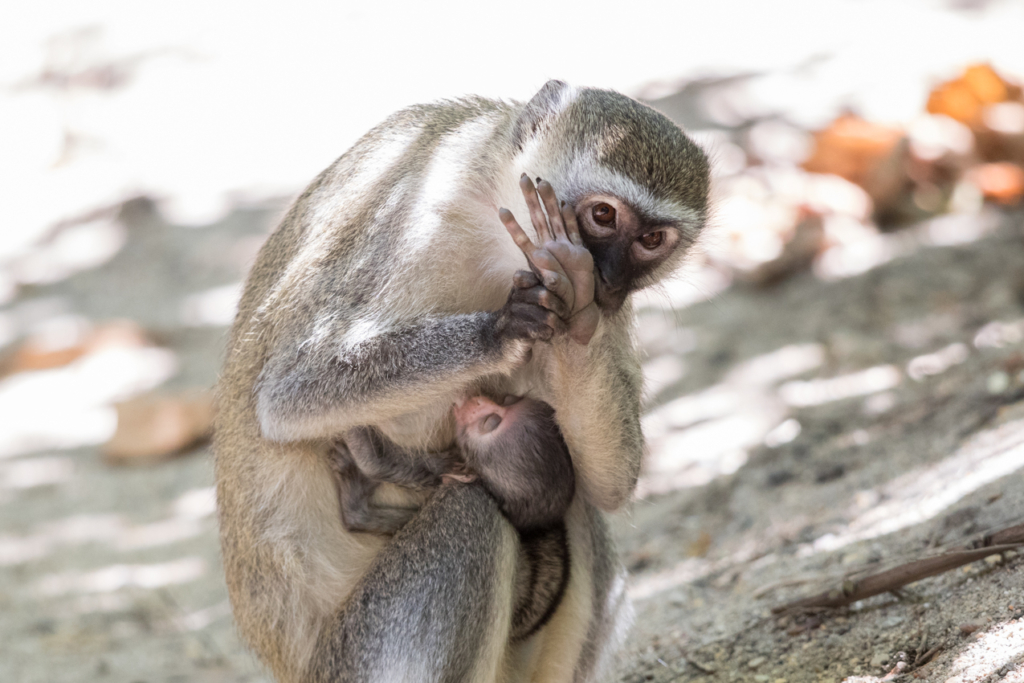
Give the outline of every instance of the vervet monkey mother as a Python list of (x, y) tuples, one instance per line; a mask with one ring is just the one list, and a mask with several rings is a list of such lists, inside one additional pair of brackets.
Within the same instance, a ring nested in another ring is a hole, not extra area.
[[(629, 294), (658, 281), (679, 264), (705, 224), (709, 165), (703, 152), (668, 118), (621, 94), (550, 81), (526, 104), (471, 98), (418, 106), (398, 112), (363, 137), (305, 189), (262, 249), (245, 286), (220, 383), (215, 452), (222, 548), (228, 587), (239, 632), (280, 681), (596, 681), (621, 635), (626, 614), (622, 572), (609, 539), (602, 512), (620, 508), (633, 493), (644, 448), (639, 422), (641, 377)], [(373, 506), (407, 512), (409, 519), (393, 536), (353, 532), (343, 525), (332, 458), (346, 431), (365, 426), (394, 447), (383, 450), (426, 457), (452, 449), (456, 438), (452, 406), (472, 395), (524, 396), (548, 404), (570, 454), (576, 492), (562, 525), (540, 534), (521, 534), (508, 522), (481, 482), (448, 481), (425, 491), (384, 483), (373, 492)], [(516, 221), (530, 216), (531, 234)]]

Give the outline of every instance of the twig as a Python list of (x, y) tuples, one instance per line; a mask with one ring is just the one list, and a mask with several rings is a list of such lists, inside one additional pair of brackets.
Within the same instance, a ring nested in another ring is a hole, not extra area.
[(844, 581), (840, 588), (827, 591), (817, 595), (773, 608), (775, 614), (819, 607), (835, 608), (849, 605), (857, 601), (894, 590), (916, 581), (942, 573), (998, 553), (1015, 549), (1024, 544), (1024, 537), (1017, 541), (1019, 535), (1024, 536), (1024, 524), (992, 534), (989, 538), (993, 540), (1010, 541), (969, 550), (953, 551), (933, 557), (911, 562), (857, 581)]
[(982, 539), (972, 546), (977, 548), (1001, 545), (1019, 545), (1024, 544), (1024, 524), (1019, 524), (990, 534), (986, 534)]

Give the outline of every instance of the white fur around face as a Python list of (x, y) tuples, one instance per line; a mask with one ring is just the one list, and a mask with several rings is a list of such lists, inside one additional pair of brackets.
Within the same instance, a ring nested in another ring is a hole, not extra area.
[(563, 169), (566, 194), (577, 197), (595, 193), (610, 194), (624, 201), (643, 213), (660, 222), (675, 223), (683, 233), (684, 240), (689, 242), (696, 238), (701, 225), (701, 215), (698, 211), (672, 201), (657, 198), (650, 191), (627, 176), (592, 161), (583, 159), (574, 159)]

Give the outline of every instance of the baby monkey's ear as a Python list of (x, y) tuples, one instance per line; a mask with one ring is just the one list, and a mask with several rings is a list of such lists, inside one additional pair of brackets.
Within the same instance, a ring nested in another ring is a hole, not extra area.
[(557, 80), (549, 80), (530, 100), (516, 121), (513, 131), (512, 141), (517, 150), (522, 150), (526, 142), (547, 126), (555, 116), (565, 108), (571, 98), (572, 87), (563, 81)]

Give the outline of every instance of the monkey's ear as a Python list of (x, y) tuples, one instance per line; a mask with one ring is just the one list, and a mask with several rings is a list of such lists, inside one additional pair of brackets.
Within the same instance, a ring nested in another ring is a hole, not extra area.
[(512, 140), (518, 150), (522, 150), (524, 144), (540, 130), (545, 124), (549, 120), (561, 111), (568, 102), (572, 87), (563, 81), (557, 80), (549, 80), (529, 101), (515, 123)]

